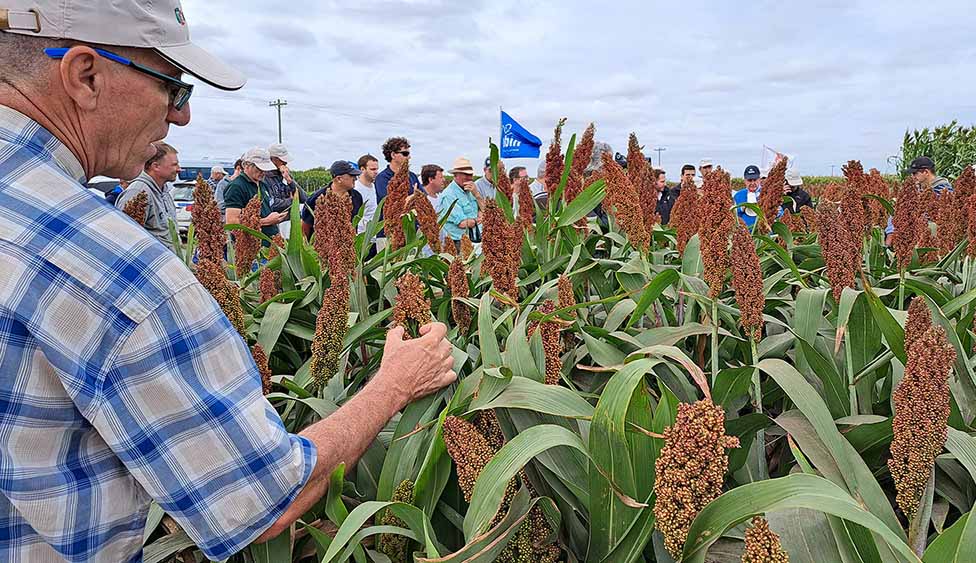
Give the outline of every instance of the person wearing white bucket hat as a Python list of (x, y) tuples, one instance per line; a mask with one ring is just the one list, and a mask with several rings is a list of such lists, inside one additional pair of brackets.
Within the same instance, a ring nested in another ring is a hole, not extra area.
[[(365, 388), (331, 416), (293, 436), (262, 394), (261, 377), (246, 343), (184, 262), (137, 224), (82, 185), (96, 175), (134, 179), (172, 126), (189, 123), (192, 86), (181, 79), (184, 72), (220, 89), (242, 88), (245, 77), (192, 43), (183, 9), (177, 0), (0, 0), (0, 272), (0, 386), (4, 391), (0, 459), (0, 561), (141, 562), (148, 510), (153, 499), (211, 560), (226, 560), (250, 543), (276, 537), (319, 502), (338, 463), (354, 464), (388, 421), (401, 407), (454, 381), (450, 348), (442, 323), (424, 326), (420, 338), (404, 342), (402, 329), (390, 330), (380, 369)], [(256, 171), (271, 161), (266, 152), (245, 158)]]

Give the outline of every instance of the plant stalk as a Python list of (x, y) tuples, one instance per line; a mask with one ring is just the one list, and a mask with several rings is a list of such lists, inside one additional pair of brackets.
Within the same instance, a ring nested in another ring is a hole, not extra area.
[[(759, 357), (756, 339), (750, 336), (751, 357), (754, 368), (752, 379), (753, 379), (753, 396), (754, 406), (757, 413), (763, 413), (761, 383), (760, 376), (760, 372), (758, 368)], [(760, 431), (760, 436), (762, 435), (762, 431)]]
[(718, 315), (718, 302), (717, 298), (712, 300), (712, 309), (711, 313), (712, 319), (712, 354), (711, 358), (712, 378), (713, 386), (716, 382), (719, 370), (719, 337), (718, 330), (719, 326)]
[(899, 306), (899, 310), (904, 310), (905, 290), (905, 281), (906, 273), (904, 269), (900, 269), (899, 286), (899, 295), (898, 300)]
[(910, 523), (909, 532), (909, 545), (914, 552), (921, 558), (926, 548), (929, 524), (931, 517), (934, 494), (935, 468), (933, 467), (919, 503), (917, 511), (914, 518)]
[(853, 367), (853, 362), (852, 345), (850, 331), (847, 331), (845, 337), (845, 363), (849, 389), (850, 411), (850, 415), (854, 416), (859, 414), (855, 375)]

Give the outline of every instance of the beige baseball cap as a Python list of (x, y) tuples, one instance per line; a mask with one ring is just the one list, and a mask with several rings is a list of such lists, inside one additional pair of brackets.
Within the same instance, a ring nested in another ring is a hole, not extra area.
[(246, 83), (246, 76), (191, 42), (188, 24), (179, 0), (114, 0), (110, 2), (99, 0), (0, 0), (0, 31), (10, 33), (115, 46), (152, 49), (182, 70), (215, 87), (225, 90), (238, 90)]
[(292, 158), (286, 146), (283, 144), (277, 143), (279, 144), (273, 144), (268, 147), (268, 151), (271, 157), (279, 158), (281, 160), (286, 164), (289, 164), (291, 162)]
[(242, 161), (252, 163), (261, 170), (267, 172), (278, 169), (271, 160), (270, 154), (266, 149), (259, 147), (255, 147), (248, 150), (242, 157)]

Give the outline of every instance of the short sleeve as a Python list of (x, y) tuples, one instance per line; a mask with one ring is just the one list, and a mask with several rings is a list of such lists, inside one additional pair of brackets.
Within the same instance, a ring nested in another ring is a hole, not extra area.
[(263, 396), (259, 374), (246, 345), (207, 291), (199, 284), (191, 284), (158, 307), (124, 340), (111, 370), (106, 375), (99, 398), (86, 416), (140, 485), (173, 517), (211, 560), (222, 560), (241, 550), (279, 519), (307, 483), (316, 460), (315, 446), (307, 439), (288, 433), (274, 409)]
[(236, 209), (244, 209), (248, 203), (246, 195), (242, 187), (235, 183), (236, 184), (229, 184), (224, 191), (224, 202), (225, 208)]

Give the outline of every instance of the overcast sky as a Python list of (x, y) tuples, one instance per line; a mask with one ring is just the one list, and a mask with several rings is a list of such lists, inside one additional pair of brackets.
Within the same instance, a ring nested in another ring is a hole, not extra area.
[[(225, 93), (201, 84), (194, 93), (190, 126), (172, 129), (169, 140), (180, 149), (183, 160), (206, 157), (235, 159), (248, 147), (277, 141), (277, 117), (268, 102), (280, 97), (289, 103), (283, 110), (284, 139), (296, 160), (293, 169), (304, 169), (371, 153), (383, 160), (379, 146), (391, 135), (405, 136), (413, 143), (412, 170), (431, 162), (447, 167), (461, 154), (477, 162), (487, 156), (488, 138), (499, 139), (499, 105), (544, 141), (543, 155), (558, 117), (568, 117), (567, 133), (580, 132), (593, 121), (598, 139), (625, 153), (628, 133), (635, 132), (647, 151), (663, 146), (662, 164), (673, 180), (682, 164), (709, 157), (739, 176), (747, 164), (760, 162), (763, 144), (793, 155), (802, 174), (827, 174), (850, 158), (886, 172), (888, 156), (897, 154), (906, 128), (930, 126), (957, 119), (967, 126), (976, 122), (976, 53), (970, 1), (886, 2), (841, 1), (659, 2), (638, 1), (386, 0), (263, 2), (248, 0), (183, 0), (193, 40), (240, 68), (250, 79), (242, 91)], [(534, 174), (534, 161), (517, 161)]]

